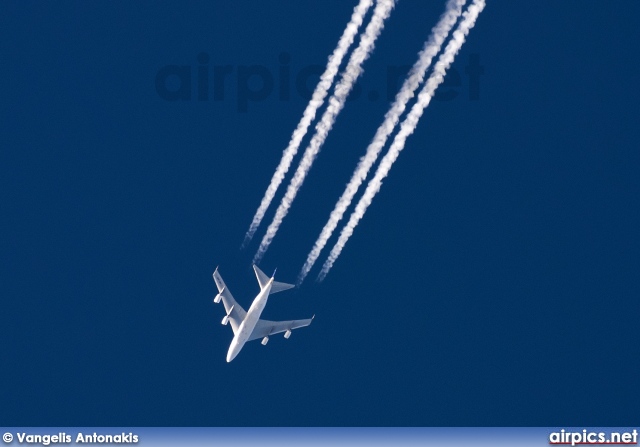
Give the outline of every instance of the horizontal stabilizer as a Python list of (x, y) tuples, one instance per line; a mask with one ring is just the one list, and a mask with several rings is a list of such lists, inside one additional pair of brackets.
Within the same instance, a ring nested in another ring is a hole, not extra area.
[(270, 294), (272, 294), (286, 290), (293, 288), (296, 285), (279, 282), (274, 281), (271, 289)]
[[(255, 265), (253, 265), (254, 271), (255, 271), (256, 277), (260, 286), (261, 290), (265, 288), (268, 284), (271, 278), (270, 278)], [(294, 285), (281, 282), (273, 281), (271, 289), (270, 294), (272, 294), (286, 290), (295, 287)]]
[(253, 265), (254, 270), (256, 275), (256, 277), (260, 286), (261, 290), (268, 285), (270, 278), (266, 275), (255, 265)]

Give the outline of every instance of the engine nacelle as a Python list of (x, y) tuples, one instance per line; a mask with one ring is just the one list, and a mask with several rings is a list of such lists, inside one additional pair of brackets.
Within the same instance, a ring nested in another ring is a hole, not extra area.
[(229, 320), (229, 316), (227, 315), (225, 315), (222, 320), (222, 325), (227, 325)]
[(226, 288), (226, 286), (225, 285), (216, 296), (214, 299), (215, 304), (220, 303), (222, 296)]
[(261, 342), (262, 345), (266, 345), (268, 343), (269, 339), (269, 337), (267, 336), (263, 338)]
[(291, 335), (291, 330), (287, 330), (284, 335), (285, 340), (286, 339), (289, 339)]

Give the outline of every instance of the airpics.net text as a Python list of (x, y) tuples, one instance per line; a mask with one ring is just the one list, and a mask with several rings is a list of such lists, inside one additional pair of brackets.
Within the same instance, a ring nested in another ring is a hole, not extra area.
[[(249, 104), (271, 99), (288, 102), (294, 93), (307, 102), (310, 99), (314, 88), (325, 67), (319, 64), (313, 64), (294, 69), (291, 63), (292, 59), (289, 53), (280, 53), (277, 68), (258, 64), (238, 65), (210, 63), (210, 55), (202, 51), (196, 58), (196, 64), (189, 65), (167, 64), (158, 69), (155, 76), (155, 88), (159, 97), (166, 101), (215, 101), (220, 102), (234, 99), (230, 95), (235, 94), (236, 107), (239, 112), (248, 112)], [(478, 101), (480, 97), (480, 78), (485, 73), (478, 53), (469, 54), (465, 67), (451, 67), (443, 83), (434, 96), (436, 101), (449, 101), (465, 97), (470, 101)], [(361, 83), (357, 83), (348, 100), (353, 101), (363, 98), (363, 90), (368, 101), (377, 101), (384, 97), (388, 101), (392, 101), (411, 66), (407, 65), (387, 65), (383, 80), (384, 88), (363, 88)]]

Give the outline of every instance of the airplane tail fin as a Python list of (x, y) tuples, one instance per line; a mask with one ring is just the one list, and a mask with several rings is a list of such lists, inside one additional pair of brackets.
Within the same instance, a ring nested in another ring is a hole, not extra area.
[[(255, 265), (253, 267), (259, 284), (262, 290), (270, 282), (270, 278), (266, 275)], [(295, 287), (294, 285), (281, 282), (273, 281), (271, 289), (270, 294), (272, 294), (286, 290)]]

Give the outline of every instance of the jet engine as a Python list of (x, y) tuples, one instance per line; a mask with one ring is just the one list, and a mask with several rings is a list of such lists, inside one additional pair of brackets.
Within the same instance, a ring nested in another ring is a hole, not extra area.
[(222, 296), (222, 295), (226, 287), (222, 287), (224, 288), (218, 293), (214, 299), (215, 304), (220, 303)]
[(292, 333), (290, 329), (285, 332), (284, 337), (285, 339), (289, 339), (290, 335), (291, 337), (291, 333)]

